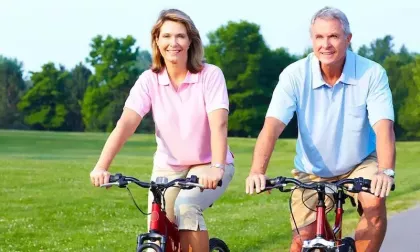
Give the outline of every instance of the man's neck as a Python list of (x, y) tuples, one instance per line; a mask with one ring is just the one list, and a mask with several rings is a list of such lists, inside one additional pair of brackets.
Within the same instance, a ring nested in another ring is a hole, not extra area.
[(321, 63), (320, 62), (321, 73), (323, 78), (326, 83), (332, 86), (334, 85), (341, 76), (344, 67), (345, 59), (344, 57), (343, 59), (338, 62), (334, 64), (328, 65), (324, 65)]

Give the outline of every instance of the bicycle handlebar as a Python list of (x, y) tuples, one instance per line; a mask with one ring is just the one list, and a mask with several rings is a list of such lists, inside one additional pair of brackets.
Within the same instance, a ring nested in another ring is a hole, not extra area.
[[(204, 188), (199, 182), (199, 178), (193, 174), (190, 178), (183, 178), (175, 179), (171, 181), (167, 182), (167, 178), (161, 178), (156, 181), (148, 182), (144, 182), (137, 179), (133, 177), (125, 176), (120, 173), (116, 173), (115, 175), (111, 175), (109, 179), (109, 183), (101, 185), (101, 187), (105, 187), (115, 185), (119, 187), (125, 187), (129, 183), (134, 183), (139, 186), (143, 188), (149, 188), (154, 186), (160, 188), (168, 188), (174, 186), (179, 186), (183, 189), (191, 189), (195, 187)], [(217, 186), (222, 186), (222, 180), (220, 180)]]
[[(357, 193), (362, 191), (367, 192), (369, 191), (362, 189), (365, 188), (370, 189), (371, 180), (360, 177), (352, 179), (344, 179), (333, 182), (317, 182), (305, 183), (293, 178), (289, 178), (280, 176), (275, 178), (266, 180), (266, 187), (263, 191), (279, 188), (281, 192), (282, 191), (286, 192), (291, 190), (285, 190), (282, 188), (288, 184), (293, 184), (301, 188), (315, 190), (319, 189), (323, 190), (330, 185), (343, 188), (347, 184), (353, 185), (353, 189), (345, 189), (351, 192)], [(392, 184), (391, 191), (395, 191), (395, 184)]]

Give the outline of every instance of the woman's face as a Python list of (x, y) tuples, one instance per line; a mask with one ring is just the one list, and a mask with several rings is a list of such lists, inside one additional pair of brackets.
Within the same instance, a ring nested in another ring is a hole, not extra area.
[(171, 21), (165, 21), (161, 27), (159, 35), (156, 42), (160, 52), (164, 59), (165, 63), (180, 64), (187, 64), (188, 56), (188, 50), (191, 43), (187, 34), (186, 27), (182, 23)]

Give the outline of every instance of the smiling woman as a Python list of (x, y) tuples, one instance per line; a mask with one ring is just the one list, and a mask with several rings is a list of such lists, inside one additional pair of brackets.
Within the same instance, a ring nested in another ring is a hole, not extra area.
[[(180, 10), (170, 9), (161, 12), (151, 32), (152, 54), (152, 67), (142, 73), (133, 86), (126, 101), (122, 115), (106, 143), (95, 167), (90, 175), (92, 184), (99, 186), (109, 181), (109, 166), (117, 153), (139, 125), (146, 114), (152, 110), (156, 131), (157, 149), (153, 156), (153, 168), (150, 180), (156, 181), (158, 177), (165, 177), (170, 180), (188, 177), (196, 175), (205, 190), (201, 191), (197, 188), (190, 190), (181, 190), (177, 188), (168, 188), (165, 193), (165, 209), (169, 220), (177, 224), (180, 232), (180, 243), (182, 251), (209, 251), (210, 244), (206, 225), (202, 212), (212, 205), (226, 190), (234, 175), (234, 159), (227, 144), (227, 130), (229, 102), (225, 78), (220, 68), (211, 64), (204, 63), (203, 46), (197, 29), (189, 16)], [(152, 209), (153, 194), (149, 192), (149, 213)], [(148, 223), (153, 225), (149, 214)]]
[(152, 72), (159, 73), (165, 66), (173, 68), (174, 63), (183, 66), (187, 66), (188, 71), (192, 73), (197, 73), (203, 69), (203, 63), (204, 51), (201, 39), (198, 31), (190, 17), (183, 12), (175, 9), (171, 9), (162, 11), (160, 16), (153, 28), (151, 34), (151, 42), (153, 59)]

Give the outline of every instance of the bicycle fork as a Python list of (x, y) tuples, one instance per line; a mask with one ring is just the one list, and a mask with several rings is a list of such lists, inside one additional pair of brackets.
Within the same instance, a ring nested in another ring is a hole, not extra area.
[(345, 202), (345, 195), (343, 190), (338, 190), (338, 193), (336, 199), (336, 207), (335, 214), (336, 212), (335, 221), (333, 232), (336, 243), (337, 246), (341, 245), (342, 231), (342, 220), (344, 211), (343, 206), (343, 205)]
[(310, 251), (315, 248), (325, 248), (329, 251), (335, 251), (334, 235), (328, 222), (326, 216), (325, 193), (324, 194), (325, 185), (319, 185), (317, 189), (318, 201), (316, 208), (317, 209), (316, 226), (316, 236), (314, 239), (303, 242), (303, 251)]

